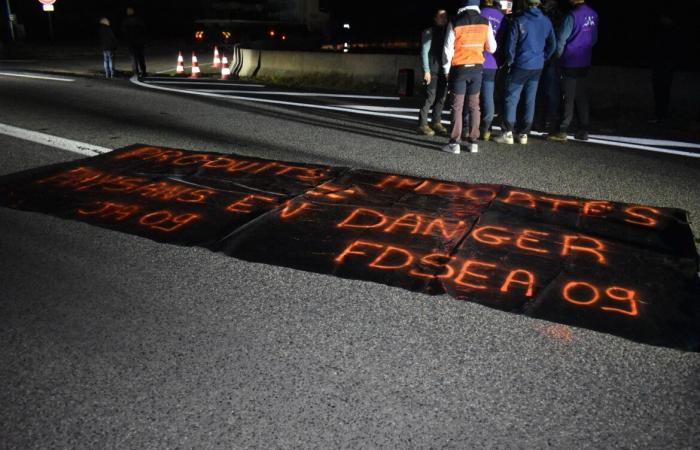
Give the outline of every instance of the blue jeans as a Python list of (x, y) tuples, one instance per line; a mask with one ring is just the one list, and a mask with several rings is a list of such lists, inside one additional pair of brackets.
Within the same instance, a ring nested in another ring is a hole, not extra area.
[(114, 76), (113, 51), (109, 50), (103, 50), (103, 61), (105, 73), (107, 78), (113, 78)]
[(497, 69), (484, 69), (483, 74), (483, 78), (481, 92), (481, 109), (482, 113), (481, 124), (481, 129), (482, 133), (490, 130), (495, 114), (495, 100), (494, 98)]
[(526, 134), (530, 132), (534, 119), (537, 91), (542, 70), (529, 70), (516, 68), (512, 68), (506, 79), (506, 91), (504, 121), (504, 132), (515, 131), (518, 106), (522, 95), (524, 101), (523, 116), (519, 120), (517, 134)]

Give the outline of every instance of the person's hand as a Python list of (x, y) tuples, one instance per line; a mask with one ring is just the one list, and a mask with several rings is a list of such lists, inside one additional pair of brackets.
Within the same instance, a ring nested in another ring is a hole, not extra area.
[(431, 83), (432, 78), (431, 73), (427, 72), (424, 75), (424, 82), (427, 86), (428, 85)]

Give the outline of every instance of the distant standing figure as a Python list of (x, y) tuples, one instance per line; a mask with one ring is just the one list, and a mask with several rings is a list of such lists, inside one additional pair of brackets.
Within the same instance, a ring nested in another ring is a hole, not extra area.
[(580, 140), (588, 140), (588, 135), (590, 124), (590, 113), (588, 93), (588, 77), (592, 61), (593, 47), (597, 44), (598, 36), (599, 18), (597, 12), (587, 5), (584, 0), (569, 0), (573, 8), (565, 18), (558, 33), (558, 40), (557, 53), (562, 74), (562, 87), (564, 98), (563, 116), (560, 123), (558, 133), (550, 135), (549, 140), (559, 142), (566, 142), (568, 138), (568, 129), (573, 121), (575, 111), (578, 116), (579, 126), (576, 138)]
[(106, 78), (114, 78), (114, 53), (116, 50), (118, 42), (114, 33), (111, 27), (110, 22), (107, 18), (104, 17), (100, 19), (99, 36), (101, 49), (103, 53), (103, 61)]
[[(447, 80), (442, 65), (446, 28), (448, 18), (446, 10), (438, 10), (434, 17), (434, 25), (422, 32), (422, 43), (421, 56), (424, 75), (425, 93), (424, 103), (420, 111), (418, 133), (423, 135), (432, 136), (437, 132), (441, 134), (447, 134), (447, 130), (441, 123), (442, 114), (447, 93)], [(432, 127), (428, 126), (428, 117), (431, 107), (433, 108), (432, 121)]]
[(121, 31), (126, 42), (132, 59), (133, 73), (140, 78), (146, 76), (146, 66), (144, 53), (146, 29), (144, 21), (139, 17), (135, 15), (135, 10), (129, 6), (126, 11), (127, 16), (122, 24)]
[(671, 93), (676, 63), (677, 65), (677, 54), (676, 50), (679, 40), (674, 20), (667, 14), (661, 13), (655, 24), (651, 34), (654, 38), (652, 55), (655, 54), (652, 70), (652, 83), (654, 98), (654, 118), (649, 122), (654, 123), (658, 123), (668, 118), (670, 107)]
[[(506, 41), (505, 50), (506, 64), (509, 69), (506, 81), (506, 93), (503, 126), (503, 134), (493, 139), (496, 143), (511, 145), (515, 143), (514, 132), (517, 133), (518, 142), (523, 145), (528, 144), (528, 136), (533, 124), (537, 92), (540, 78), (546, 60), (552, 57), (556, 49), (556, 37), (551, 21), (539, 8), (540, 0), (527, 0), (527, 8), (513, 19)], [(522, 95), (524, 102), (523, 114), (517, 124), (517, 110)]]

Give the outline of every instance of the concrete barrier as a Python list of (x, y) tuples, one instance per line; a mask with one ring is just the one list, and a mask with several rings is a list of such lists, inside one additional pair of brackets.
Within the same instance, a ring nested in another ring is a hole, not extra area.
[[(396, 89), (399, 69), (413, 69), (415, 73), (415, 85), (419, 87), (422, 82), (422, 72), (419, 55), (366, 54), (280, 51), (241, 49), (240, 53), (242, 60), (240, 75), (244, 77), (271, 77), (276, 79), (306, 77), (313, 77), (320, 80), (322, 76), (353, 81), (363, 84), (377, 84), (388, 90)], [(647, 69), (597, 66), (592, 69), (590, 84), (592, 107), (616, 111), (622, 114), (631, 110), (652, 112), (653, 100), (651, 84), (651, 71)], [(672, 103), (674, 111), (696, 117), (700, 111), (698, 105), (700, 98), (700, 78), (696, 73), (682, 72), (675, 77)]]

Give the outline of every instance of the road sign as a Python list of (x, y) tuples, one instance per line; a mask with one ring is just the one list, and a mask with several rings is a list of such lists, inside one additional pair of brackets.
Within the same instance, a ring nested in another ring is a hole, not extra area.
[(54, 5), (50, 4), (43, 4), (43, 11), (48, 12), (53, 12), (54, 10)]

